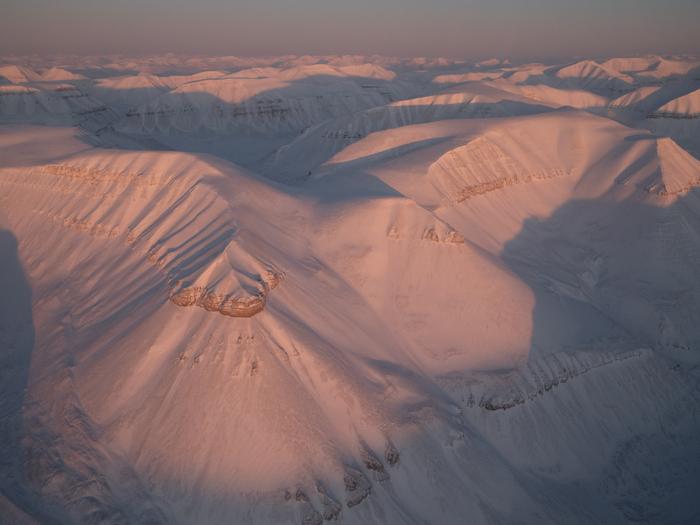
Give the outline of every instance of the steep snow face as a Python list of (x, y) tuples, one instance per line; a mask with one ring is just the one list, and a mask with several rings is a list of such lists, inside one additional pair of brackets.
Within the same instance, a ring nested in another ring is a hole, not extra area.
[(700, 99), (700, 90), (697, 89), (688, 93), (688, 89), (684, 89), (684, 94), (668, 101), (649, 114), (643, 125), (659, 136), (665, 136), (670, 137), (696, 156), (700, 157)]
[(312, 87), (293, 86), (285, 82), (273, 80), (245, 80), (231, 79), (212, 82), (198, 82), (184, 86), (135, 111), (130, 112), (120, 128), (127, 131), (154, 132), (211, 130), (216, 131), (243, 130), (260, 131), (276, 129), (282, 131), (301, 129), (319, 121), (383, 102), (383, 97), (375, 93), (361, 93), (353, 86), (350, 90), (353, 94), (331, 93), (325, 88), (316, 89), (316, 96)]
[(643, 87), (612, 102), (606, 114), (623, 122), (648, 129), (657, 135), (670, 137), (680, 145), (697, 156), (700, 152), (700, 144), (697, 133), (700, 128), (700, 121), (697, 117), (693, 103), (699, 83), (691, 77), (687, 77), (669, 82), (659, 87)]
[(654, 94), (659, 95), (662, 90), (662, 88), (658, 86), (643, 86), (621, 96), (616, 98), (610, 102), (610, 106), (614, 108), (623, 108), (638, 109), (641, 111), (653, 109), (654, 103)]
[[(240, 72), (229, 77), (189, 82), (128, 113), (120, 129), (127, 132), (152, 133), (209, 131), (218, 133), (245, 132), (286, 133), (301, 130), (313, 124), (410, 96), (416, 90), (408, 85), (386, 82), (394, 76), (389, 72), (351, 66), (344, 68), (317, 65), (283, 70), (272, 76), (265, 76), (269, 71)], [(371, 75), (368, 79), (359, 75)]]
[(339, 68), (344, 75), (352, 77), (366, 78), (370, 78), (378, 80), (391, 81), (396, 79), (396, 73), (385, 68), (379, 65), (373, 64), (365, 63), (363, 64), (354, 64), (343, 66)]
[(485, 83), (452, 87), (436, 95), (403, 100), (354, 114), (348, 117), (336, 118), (309, 129), (292, 142), (279, 149), (265, 167), (265, 172), (275, 179), (292, 180), (301, 178), (314, 172), (335, 154), (374, 132), (399, 128), (405, 126), (447, 119), (482, 118), (493, 118), (535, 114), (550, 110), (552, 106), (530, 98), (507, 86), (511, 91)]
[(560, 89), (542, 84), (536, 85), (513, 85), (511, 81), (500, 81), (493, 84), (497, 88), (514, 93), (518, 94), (531, 100), (554, 108), (567, 106), (580, 109), (589, 108), (597, 108), (605, 106), (609, 102), (607, 98), (582, 89)]
[(652, 79), (657, 81), (667, 79), (671, 77), (681, 77), (685, 75), (692, 74), (700, 68), (700, 61), (694, 60), (679, 60), (661, 59), (658, 64), (648, 71), (640, 72), (638, 76), (640, 80)]
[[(575, 170), (581, 172), (605, 150), (600, 142), (611, 129), (615, 130), (617, 140), (629, 130), (583, 112), (571, 111), (560, 111), (534, 116), (513, 117), (506, 119), (469, 119), (435, 122), (373, 133), (337, 154), (324, 165), (319, 173), (328, 177), (338, 170), (346, 171), (370, 169), (397, 190), (431, 206), (442, 204), (453, 191), (434, 193), (434, 181), (456, 170), (466, 187), (483, 182), (494, 182), (501, 178), (508, 179), (520, 172), (534, 175), (549, 167), (569, 173)], [(592, 141), (590, 145), (585, 146), (583, 136)], [(531, 154), (537, 143), (537, 155)]]
[(506, 68), (503, 69), (502, 79), (516, 86), (531, 86), (537, 90), (547, 91), (547, 88), (555, 88), (565, 91), (574, 90), (579, 92), (574, 97), (582, 97), (584, 93), (601, 97), (610, 98), (615, 97), (633, 90), (635, 85), (635, 78), (590, 60), (584, 60), (570, 65), (548, 66), (538, 63)]
[(645, 191), (654, 194), (664, 196), (673, 196), (685, 193), (700, 185), (700, 162), (677, 144), (671, 138), (663, 138), (655, 140), (649, 140), (650, 155), (653, 160), (644, 165), (626, 170), (616, 181), (621, 184), (632, 184)]
[(661, 57), (653, 56), (654, 55), (646, 57), (634, 57), (612, 58), (600, 63), (602, 68), (622, 74), (631, 74), (643, 72), (651, 70), (657, 67), (662, 61)]
[(80, 126), (95, 132), (107, 126), (117, 118), (116, 114), (113, 110), (71, 85), (65, 84), (57, 85), (44, 85), (33, 87), (25, 85), (19, 86), (12, 85), (0, 86), (0, 123), (65, 124)]
[(546, 73), (544, 72), (551, 68), (543, 64), (536, 63), (532, 64), (528, 64), (520, 66), (516, 68), (507, 68), (503, 78), (507, 78), (512, 82), (518, 84), (537, 84), (541, 82), (537, 81)]
[(562, 83), (562, 86), (571, 87), (575, 87), (606, 95), (623, 93), (632, 89), (633, 79), (628, 76), (607, 69), (598, 63), (589, 60), (585, 60), (559, 69), (554, 73), (554, 77)]
[(191, 82), (226, 76), (226, 72), (214, 71), (205, 71), (191, 75), (180, 75), (160, 76), (149, 74), (143, 74), (101, 79), (96, 82), (94, 86), (90, 86), (90, 92), (97, 98), (114, 107), (125, 111), (134, 109), (183, 84)]
[(470, 71), (470, 72), (454, 74), (444, 74), (436, 76), (433, 80), (434, 83), (439, 84), (458, 84), (467, 82), (491, 80), (495, 80), (499, 78), (503, 75), (503, 71)]
[(619, 74), (625, 74), (634, 78), (636, 82), (645, 83), (653, 82), (658, 83), (686, 75), (699, 67), (700, 63), (696, 60), (684, 60), (664, 58), (656, 56), (651, 56), (647, 57), (615, 58), (606, 61), (600, 64), (604, 68), (615, 72)]
[[(492, 61), (471, 67), (450, 60), (294, 56), (257, 59), (167, 56), (136, 59), (30, 62), (36, 72), (54, 66), (86, 74), (72, 86), (38, 79), (0, 86), (17, 97), (0, 108), (0, 515), (31, 523), (305, 524), (534, 523), (695, 523), (698, 519), (700, 392), (700, 285), (696, 271), (700, 248), (700, 161), (690, 148), (694, 118), (653, 118), (655, 110), (698, 89), (692, 67), (658, 87), (617, 94), (651, 81), (642, 76), (663, 64), (657, 57), (559, 66)], [(125, 116), (94, 128), (78, 114), (83, 104)], [(248, 159), (263, 175), (221, 159)], [(500, 76), (494, 80), (474, 77), (435, 78), (474, 72)], [(674, 138), (683, 122), (684, 140)]]
[(30, 68), (14, 65), (0, 66), (0, 77), (4, 78), (11, 83), (18, 84), (43, 80), (41, 76)]
[(161, 94), (165, 93), (171, 89), (167, 82), (163, 79), (155, 75), (145, 74), (102, 79), (98, 80), (91, 89), (95, 96), (114, 107), (124, 110), (136, 107), (151, 100)]
[(54, 67), (42, 72), (41, 79), (45, 81), (64, 81), (85, 80), (84, 76), (71, 72), (63, 68), (58, 67)]
[(662, 106), (655, 112), (655, 116), (670, 118), (696, 118), (700, 117), (700, 89), (692, 92), (672, 100)]
[(428, 175), (433, 185), (445, 200), (455, 204), (508, 186), (570, 175), (570, 169), (562, 167), (550, 168), (551, 164), (543, 163), (538, 166), (527, 166), (508, 154), (492, 140), (484, 136), (480, 136), (464, 145), (451, 150), (440, 157), (428, 168)]

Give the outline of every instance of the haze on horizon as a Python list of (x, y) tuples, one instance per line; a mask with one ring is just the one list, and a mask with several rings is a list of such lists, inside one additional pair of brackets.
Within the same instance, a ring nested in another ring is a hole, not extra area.
[(351, 2), (329, 2), (321, 0), (300, 0), (294, 3), (275, 0), (199, 0), (126, 0), (119, 2), (80, 0), (1, 0), (0, 47), (3, 53), (22, 54), (86, 54), (119, 53), (144, 54), (166, 52), (251, 55), (360, 53), (408, 56), (412, 55), (474, 58), (494, 56), (517, 58), (638, 54), (649, 53), (700, 53), (700, 37), (696, 28), (700, 15), (700, 2), (689, 0), (592, 0), (585, 2), (570, 0), (355, 0)]

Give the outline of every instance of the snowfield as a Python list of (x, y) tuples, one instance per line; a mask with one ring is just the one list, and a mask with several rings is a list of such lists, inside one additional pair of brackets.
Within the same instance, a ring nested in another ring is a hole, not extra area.
[(5, 58), (0, 72), (0, 523), (17, 524), (531, 524), (688, 524), (700, 522), (700, 273), (700, 62), (690, 57), (642, 57), (549, 64), (346, 56), (265, 57)]

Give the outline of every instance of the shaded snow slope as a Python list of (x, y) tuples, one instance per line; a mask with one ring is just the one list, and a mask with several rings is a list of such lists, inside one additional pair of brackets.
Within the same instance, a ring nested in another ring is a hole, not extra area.
[(632, 184), (650, 193), (666, 196), (686, 193), (696, 187), (700, 186), (700, 161), (695, 158), (669, 138), (662, 138), (655, 140), (649, 140), (649, 152), (650, 162), (629, 167), (616, 181), (621, 184)]
[(98, 132), (108, 126), (118, 118), (114, 110), (91, 97), (86, 93), (68, 84), (51, 85), (10, 85), (0, 86), (0, 123), (12, 123), (58, 125), (76, 125), (92, 132)]
[(238, 131), (277, 133), (301, 130), (316, 123), (409, 96), (416, 89), (406, 85), (389, 83), (380, 73), (367, 79), (349, 76), (354, 73), (371, 75), (375, 73), (352, 69), (348, 72), (326, 66), (315, 66), (312, 70), (301, 68), (284, 70), (273, 76), (243, 77), (239, 74), (226, 77), (188, 82), (128, 113), (120, 128), (125, 131), (142, 133), (211, 131), (220, 133)]
[(699, 89), (692, 92), (672, 100), (662, 106), (656, 111), (656, 115), (662, 117), (696, 118), (700, 117), (700, 89)]
[(138, 75), (123, 76), (98, 80), (95, 85), (90, 87), (90, 92), (97, 98), (123, 111), (132, 110), (183, 84), (211, 78), (219, 78), (227, 74), (219, 71), (205, 71), (191, 75), (178, 75), (160, 76), (142, 73)]

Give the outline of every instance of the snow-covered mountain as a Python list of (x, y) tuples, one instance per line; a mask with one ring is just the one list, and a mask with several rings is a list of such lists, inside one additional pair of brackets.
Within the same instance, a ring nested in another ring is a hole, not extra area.
[(369, 69), (352, 66), (341, 68), (322, 65), (292, 68), (273, 72), (259, 70), (244, 71), (228, 76), (189, 81), (129, 112), (120, 128), (127, 132), (151, 134), (159, 133), (211, 131), (220, 133), (233, 131), (244, 132), (260, 132), (271, 134), (302, 130), (313, 124), (371, 107), (379, 106), (413, 94), (417, 89), (399, 82), (392, 83), (393, 74), (382, 68)]
[[(688, 130), (683, 134), (669, 122), (693, 126), (697, 88), (693, 62), (650, 57), (545, 65), (491, 60), (472, 65), (443, 59), (287, 56), (262, 59), (157, 57), (9, 64), (0, 100), (0, 523), (297, 524), (695, 523), (700, 507), (694, 495), (700, 480), (700, 278), (700, 161)], [(652, 71), (673, 71), (663, 85), (649, 86)]]
[(658, 116), (682, 118), (696, 118), (700, 117), (700, 88), (692, 92), (674, 99), (661, 106), (656, 112)]
[(71, 84), (59, 83), (38, 83), (31, 85), (0, 85), (0, 123), (14, 123), (23, 124), (27, 123), (77, 126), (88, 130), (94, 133), (98, 133), (118, 119), (118, 113), (111, 107), (100, 102)]

